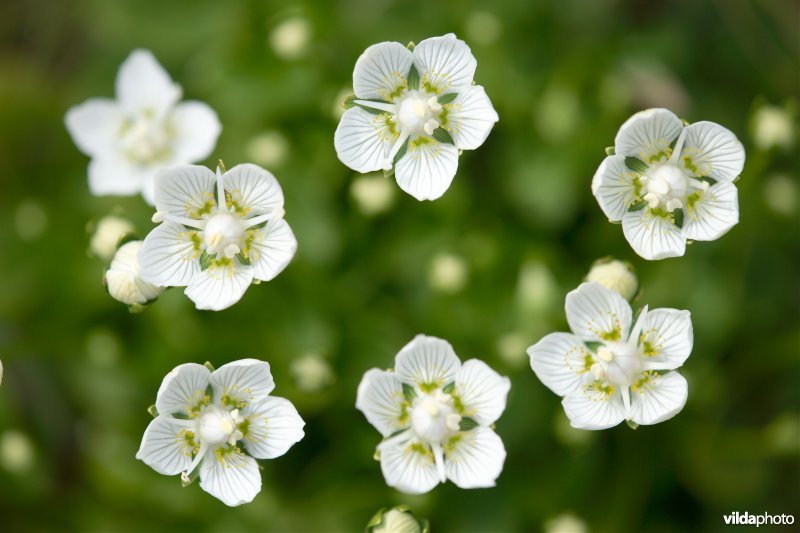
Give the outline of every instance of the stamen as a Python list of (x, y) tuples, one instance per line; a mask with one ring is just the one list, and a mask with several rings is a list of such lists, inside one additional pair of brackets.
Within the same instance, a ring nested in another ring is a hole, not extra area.
[(181, 478), (183, 483), (187, 484), (191, 482), (190, 475), (193, 471), (203, 459), (208, 448), (207, 444), (201, 443), (200, 447), (188, 469), (181, 474)]
[(446, 482), (446, 477), (442, 446), (439, 444), (433, 444), (432, 446), (434, 454), (435, 461), (440, 479), (442, 483)]
[(393, 146), (392, 147), (384, 165), (384, 170), (388, 171), (392, 169), (394, 157), (399, 151), (401, 147), (409, 137), (410, 133), (401, 131)]
[(217, 195), (217, 206), (220, 211), (226, 208), (225, 193), (223, 186), (223, 174), (220, 166), (217, 166), (216, 173)]
[(165, 212), (157, 212), (154, 216), (154, 222), (157, 217), (162, 221), (167, 221), (175, 223), (194, 228), (194, 229), (203, 230), (206, 224), (206, 220), (202, 219), (194, 219), (176, 216)]
[(670, 212), (683, 207), (683, 204), (681, 200), (676, 198), (673, 198), (667, 202), (666, 207), (667, 211)]
[(375, 102), (367, 100), (354, 100), (353, 102), (359, 105), (382, 111), (388, 112), (393, 114), (397, 112), (397, 106), (396, 104), (381, 102)]
[(433, 119), (429, 119), (425, 124), (424, 126), (424, 130), (428, 135), (432, 135), (434, 131), (435, 130), (440, 126), (439, 122)]
[(270, 213), (263, 214), (241, 222), (245, 230), (255, 226), (272, 219), (278, 219), (283, 218), (285, 214), (285, 210), (280, 207), (272, 209)]
[(611, 362), (613, 359), (613, 355), (611, 351), (607, 348), (602, 345), (597, 351), (598, 358), (603, 361), (607, 362)]
[(681, 132), (677, 141), (674, 149), (669, 160), (670, 163), (678, 163), (685, 139), (687, 128), (684, 127)]

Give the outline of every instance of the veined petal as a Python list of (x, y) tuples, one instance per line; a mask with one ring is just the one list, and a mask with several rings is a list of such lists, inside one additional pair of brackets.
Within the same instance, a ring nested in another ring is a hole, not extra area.
[(443, 121), (443, 126), (451, 135), (457, 149), (475, 149), (482, 145), (488, 136), (499, 117), (483, 87), (476, 85), (467, 88), (460, 92), (452, 104), (444, 104), (447, 110), (446, 121)]
[(688, 397), (688, 383), (678, 372), (672, 371), (660, 375), (649, 373), (643, 374), (642, 378), (631, 387), (631, 410), (629, 419), (640, 425), (652, 425), (666, 420), (673, 417), (683, 409)]
[(476, 359), (472, 359), (463, 363), (455, 378), (455, 388), (453, 394), (459, 398), (464, 411), (460, 415), (470, 417), (483, 426), (495, 423), (505, 409), (507, 396), (511, 386), (509, 378), (500, 375), (482, 361)]
[(301, 440), (304, 436), (303, 430), (305, 423), (292, 403), (285, 398), (273, 397), (268, 397), (248, 409), (247, 419), (247, 431), (244, 436), (243, 440), (245, 448), (250, 455), (257, 459), (272, 459), (284, 455), (293, 445)]
[(147, 185), (147, 180), (152, 177), (153, 169), (134, 165), (120, 154), (111, 152), (92, 159), (89, 164), (88, 171), (88, 183), (91, 194), (97, 196), (117, 195), (122, 196), (129, 196), (141, 193)]
[(606, 429), (617, 425), (623, 421), (626, 417), (625, 409), (619, 388), (608, 385), (603, 385), (596, 382), (585, 386), (583, 390), (566, 396), (562, 401), (565, 412), (571, 423), (572, 427), (579, 429), (592, 430)]
[(257, 165), (247, 163), (235, 166), (223, 175), (223, 187), (227, 195), (227, 203), (243, 216), (250, 218), (254, 216), (265, 214), (279, 208), (283, 208), (284, 200), (282, 189), (273, 174)]
[(739, 220), (738, 192), (736, 186), (729, 182), (721, 180), (704, 191), (698, 190), (689, 197), (683, 228), (684, 238), (701, 241), (708, 241), (717, 239), (729, 231)]
[(562, 397), (580, 390), (583, 385), (583, 376), (590, 368), (594, 361), (594, 357), (583, 342), (577, 336), (567, 333), (557, 332), (548, 335), (527, 350), (531, 361), (531, 367), (542, 383), (555, 393)]
[(136, 457), (159, 473), (165, 475), (175, 475), (187, 469), (192, 461), (192, 455), (196, 450), (194, 433), (186, 428), (180, 421), (168, 416), (160, 415), (151, 421), (146, 430)]
[(270, 281), (283, 271), (292, 259), (297, 249), (297, 241), (291, 229), (286, 221), (281, 219), (270, 219), (264, 227), (252, 229), (253, 239), (248, 254), (252, 264), (254, 278), (263, 281)]
[(440, 481), (439, 475), (433, 453), (428, 445), (415, 438), (411, 438), (410, 432), (384, 441), (378, 447), (380, 457), (381, 469), (387, 485), (407, 494), (422, 494), (428, 492), (436, 486)]
[(170, 116), (170, 125), (174, 133), (174, 139), (172, 144), (173, 154), (172, 159), (175, 164), (189, 163), (202, 160), (209, 156), (213, 150), (221, 131), (221, 124), (215, 111), (205, 103), (197, 101), (186, 101), (177, 105)]
[(270, 366), (267, 362), (249, 358), (235, 361), (226, 364), (215, 370), (210, 376), (210, 380), (215, 396), (215, 401), (221, 405), (241, 409), (266, 400), (269, 394), (276, 387), (270, 370)]
[(640, 343), (646, 362), (665, 363), (669, 369), (675, 369), (682, 365), (690, 355), (693, 347), (693, 331), (690, 312), (686, 310), (663, 308), (648, 311), (643, 319), (642, 330), (638, 339), (631, 339), (631, 341)]
[(157, 394), (156, 408), (160, 414), (165, 416), (178, 414), (191, 417), (196, 416), (201, 408), (210, 402), (206, 392), (210, 382), (210, 372), (205, 366), (194, 363), (187, 363), (178, 366), (165, 376)]
[(77, 147), (84, 153), (91, 156), (96, 156), (106, 154), (115, 148), (119, 132), (124, 123), (124, 116), (117, 103), (112, 100), (104, 98), (91, 98), (81, 104), (71, 107), (66, 114), (65, 119), (66, 127)]
[(669, 147), (672, 142), (677, 139), (684, 127), (680, 119), (669, 110), (661, 108), (655, 108), (639, 112), (630, 117), (621, 127), (615, 138), (615, 154), (627, 157), (635, 157), (649, 164), (661, 159), (666, 159), (670, 153)]
[(493, 487), (497, 478), (501, 473), (506, 456), (506, 452), (501, 439), (491, 428), (478, 426), (472, 430), (458, 433), (450, 439), (445, 448), (445, 466), (447, 478), (454, 482), (457, 486), (464, 489)]
[(261, 490), (261, 476), (256, 460), (248, 456), (235, 447), (221, 447), (213, 451), (209, 451), (200, 466), (200, 487), (207, 492), (227, 505), (232, 507), (251, 502)]
[(199, 165), (185, 165), (163, 169), (157, 172), (155, 176), (154, 198), (157, 211), (171, 214), (178, 217), (198, 219), (212, 211), (215, 206), (214, 191), (216, 176), (210, 169)]
[(637, 211), (625, 213), (622, 220), (623, 232), (627, 240), (635, 252), (643, 258), (649, 260), (656, 260), (684, 255), (685, 251), (686, 241), (681, 229), (671, 222), (668, 216), (655, 215), (648, 207)]
[(213, 265), (208, 268), (195, 274), (186, 288), (185, 293), (195, 304), (197, 309), (218, 311), (229, 307), (239, 301), (253, 280), (253, 269), (248, 266), (217, 266)]
[(420, 42), (413, 51), (414, 63), (420, 77), (420, 87), (431, 93), (439, 94), (447, 92), (460, 92), (471, 86), (476, 68), (477, 62), (469, 47), (464, 41), (457, 39), (455, 35), (451, 33), (443, 36), (429, 38)]
[(617, 293), (595, 282), (585, 282), (567, 295), (565, 308), (567, 320), (572, 331), (581, 339), (585, 341), (614, 341), (625, 340), (630, 330), (632, 313), (629, 303)]
[(173, 105), (180, 99), (182, 91), (179, 85), (173, 83), (169, 75), (158, 62), (151, 52), (147, 50), (138, 49), (133, 51), (121, 65), (116, 80), (116, 90), (117, 98), (124, 110), (129, 114), (152, 113), (160, 115)]
[(418, 334), (414, 339), (405, 346), (397, 355), (395, 361), (395, 371), (401, 383), (415, 384), (423, 390), (432, 389), (453, 382), (461, 366), (460, 362), (451, 345), (443, 339)]
[(376, 115), (358, 107), (353, 107), (344, 113), (336, 130), (334, 138), (335, 149), (338, 157), (343, 164), (358, 172), (364, 173), (383, 169), (393, 144), (397, 138), (398, 134), (390, 115), (386, 113)]
[(193, 240), (197, 238), (197, 233), (193, 230), (188, 230), (184, 226), (170, 222), (164, 222), (155, 228), (147, 235), (139, 252), (138, 258), (140, 265), (140, 275), (142, 279), (157, 286), (184, 286), (189, 284), (196, 275), (200, 273), (200, 267), (198, 259), (200, 253), (199, 249)]
[(625, 164), (625, 157), (621, 155), (613, 155), (605, 158), (596, 172), (592, 181), (592, 191), (605, 215), (612, 221), (618, 221), (622, 219), (637, 196), (637, 175), (630, 171)]
[(431, 137), (419, 137), (409, 141), (407, 153), (398, 160), (395, 170), (396, 180), (401, 189), (419, 200), (434, 200), (442, 196), (449, 187), (456, 173), (458, 161), (458, 149), (452, 144), (442, 143)]
[(364, 51), (357, 61), (353, 73), (353, 83), (355, 95), (362, 99), (378, 99), (390, 102), (408, 88), (406, 78), (413, 63), (412, 53), (402, 44), (395, 42), (383, 42), (371, 46)]
[(715, 179), (731, 182), (741, 173), (745, 160), (745, 150), (741, 143), (731, 131), (713, 122), (702, 121), (689, 125), (686, 129), (686, 137), (680, 159), (686, 169), (696, 176), (709, 176)]
[(356, 402), (356, 408), (362, 412), (370, 423), (385, 437), (407, 427), (409, 422), (402, 385), (395, 372), (381, 370), (374, 368), (365, 373), (359, 385)]

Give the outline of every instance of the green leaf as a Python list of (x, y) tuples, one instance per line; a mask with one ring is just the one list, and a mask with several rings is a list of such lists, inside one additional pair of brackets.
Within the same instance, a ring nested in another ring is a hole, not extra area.
[(408, 148), (409, 140), (410, 139), (406, 139), (406, 140), (400, 148), (395, 156), (393, 160), (393, 168), (397, 163), (406, 153)]
[(407, 48), (408, 50), (413, 52), (414, 48), (415, 50), (416, 44), (412, 41), (411, 41), (407, 44)]
[(413, 386), (404, 383), (402, 384), (403, 394), (405, 398), (408, 402), (412, 402), (416, 396), (416, 392)]
[(625, 157), (625, 164), (627, 168), (637, 173), (641, 174), (647, 171), (648, 165), (639, 159), (634, 157)]
[(679, 208), (673, 211), (674, 223), (678, 228), (682, 228), (683, 227), (684, 219), (684, 213), (683, 209)]
[(455, 389), (455, 382), (452, 382), (443, 387), (442, 392), (446, 394), (451, 394)]
[(174, 418), (183, 420), (187, 420), (191, 417), (185, 413), (179, 412), (174, 412), (176, 413), (171, 413), (170, 417), (171, 416)]
[[(703, 176), (701, 177), (697, 177), (698, 180), (706, 182), (711, 186), (712, 186), (717, 183), (717, 180), (708, 176)], [(737, 179), (738, 181), (738, 176)]]
[(438, 103), (441, 104), (445, 104), (449, 103), (453, 101), (457, 98), (458, 94), (459, 93), (448, 93), (442, 95), (438, 97)]
[(154, 418), (158, 416), (159, 414), (155, 405), (150, 405), (152, 406), (148, 407), (147, 412)]
[(459, 430), (466, 431), (474, 428), (478, 426), (478, 423), (474, 419), (467, 417), (461, 418)]
[(413, 64), (408, 72), (407, 79), (409, 89), (415, 90), (419, 88), (420, 78), (419, 74)]
[(606, 156), (611, 156), (615, 155), (615, 146), (605, 147), (605, 153), (608, 155)]
[(212, 260), (212, 256), (211, 256), (204, 250), (201, 255), (200, 258), (199, 262), (200, 262), (201, 271), (204, 271), (208, 269), (210, 265)]
[(636, 202), (629, 207), (627, 211), (632, 212), (638, 211), (642, 209), (648, 205), (646, 201), (642, 200), (641, 200), (637, 202)]
[(235, 258), (239, 261), (240, 264), (245, 265), (250, 265), (251, 261), (249, 257), (245, 256), (241, 251), (240, 253), (236, 254)]
[(604, 343), (595, 341), (588, 341), (590, 342), (585, 342), (585, 344), (590, 351), (595, 352), (596, 352), (598, 348), (604, 345)]
[(433, 131), (433, 137), (438, 141), (442, 143), (450, 144), (454, 144), (452, 137), (448, 131), (440, 127)]
[[(209, 397), (209, 399), (213, 400), (214, 398), (214, 391), (213, 387), (209, 384), (206, 389), (205, 391), (205, 395)], [(207, 362), (207, 366), (211, 364)]]

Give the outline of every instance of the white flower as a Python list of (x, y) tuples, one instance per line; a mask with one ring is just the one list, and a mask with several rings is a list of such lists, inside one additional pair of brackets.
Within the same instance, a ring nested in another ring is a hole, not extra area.
[(128, 305), (143, 305), (155, 299), (165, 290), (141, 279), (140, 267), (138, 257), (139, 252), (142, 247), (142, 241), (131, 241), (122, 245), (116, 252), (109, 268), (105, 274), (105, 282), (108, 292), (115, 300)]
[(311, 26), (308, 20), (304, 17), (296, 16), (285, 20), (275, 27), (270, 34), (269, 41), (276, 55), (285, 60), (294, 60), (300, 58), (306, 53), (311, 37)]
[(179, 102), (183, 92), (148, 50), (134, 50), (121, 66), (116, 79), (116, 100), (105, 98), (92, 98), (68, 111), (65, 118), (66, 126), (77, 147), (91, 158), (88, 173), (90, 191), (97, 196), (142, 194), (148, 203), (153, 203), (153, 181), (156, 171), (161, 168), (190, 163), (206, 158), (214, 148), (221, 129), (216, 113), (207, 104), (196, 101)]
[(417, 518), (408, 506), (403, 505), (399, 505), (388, 509), (382, 509), (372, 517), (366, 527), (367, 533), (430, 533), (430, 528), (428, 520)]
[(155, 407), (158, 414), (146, 430), (136, 457), (162, 475), (180, 475), (185, 485), (194, 479), (193, 473), (199, 473), (201, 488), (227, 505), (235, 506), (252, 501), (261, 488), (261, 476), (256, 459), (272, 459), (285, 454), (291, 446), (302, 439), (304, 423), (292, 403), (285, 399), (268, 395), (275, 387), (268, 363), (253, 359), (244, 359), (229, 363), (212, 372), (205, 366), (192, 363), (180, 365), (165, 377), (158, 392)]
[(608, 288), (617, 292), (627, 300), (631, 300), (635, 296), (638, 289), (638, 281), (632, 266), (628, 263), (614, 259), (610, 260), (599, 260), (592, 266), (585, 280), (596, 282)]
[(461, 488), (491, 487), (502, 470), (506, 454), (502, 441), (491, 427), (504, 411), (510, 386), (509, 379), (498, 374), (481, 361), (473, 358), (462, 365), (449, 343), (441, 339), (419, 335), (398, 353), (393, 372), (374, 368), (366, 372), (358, 388), (356, 406), (384, 438), (377, 448), (383, 474), (388, 485), (406, 493), (418, 494), (427, 492), (448, 478)]
[(387, 211), (391, 208), (394, 201), (395, 194), (395, 190), (384, 175), (370, 175), (360, 176), (353, 180), (350, 187), (350, 194), (355, 200), (361, 212), (368, 216), (374, 216)]
[(369, 47), (358, 60), (353, 73), (354, 97), (345, 101), (350, 107), (343, 115), (335, 134), (334, 143), (338, 157), (345, 165), (361, 173), (393, 169), (400, 188), (420, 200), (435, 200), (444, 194), (456, 173), (459, 151), (478, 148), (485, 141), (498, 117), (482, 86), (472, 84), (477, 63), (468, 46), (452, 34), (423, 40), (412, 51), (398, 42), (384, 42)]
[(120, 240), (125, 236), (133, 233), (135, 229), (132, 223), (127, 219), (114, 215), (109, 215), (104, 217), (98, 222), (90, 240), (89, 247), (91, 252), (100, 259), (107, 261), (112, 259), (118, 247)]
[(776, 147), (786, 150), (791, 149), (795, 135), (795, 120), (790, 110), (773, 105), (765, 105), (758, 108), (751, 117), (751, 132), (755, 145), (762, 150), (767, 150)]
[(331, 366), (323, 357), (315, 353), (309, 353), (291, 361), (290, 370), (299, 389), (305, 392), (312, 393), (318, 392), (335, 381), (335, 375)]
[(273, 174), (255, 165), (241, 164), (224, 173), (217, 169), (217, 174), (203, 166), (181, 166), (160, 171), (156, 179), (154, 221), (164, 221), (145, 238), (139, 257), (142, 278), (158, 286), (187, 286), (185, 293), (199, 309), (221, 310), (237, 303), (253, 280), (270, 281), (289, 264), (297, 248), (295, 236), (284, 219), (283, 192)]
[(468, 268), (466, 263), (463, 258), (457, 255), (449, 253), (438, 253), (432, 260), (429, 268), (428, 279), (429, 285), (435, 290), (443, 293), (452, 294), (457, 293), (463, 289), (467, 282), (468, 276)]
[(562, 404), (573, 428), (594, 430), (612, 427), (625, 420), (641, 425), (649, 425), (667, 420), (681, 411), (687, 399), (688, 389), (686, 380), (676, 371), (690, 355), (694, 343), (690, 312), (672, 309), (643, 309), (632, 329), (632, 311), (629, 303), (617, 293), (595, 282), (586, 282), (568, 294), (566, 300), (566, 317), (573, 333), (552, 333), (528, 349), (532, 368), (541, 381), (556, 394), (564, 397)]
[(743, 168), (745, 157), (744, 147), (732, 132), (714, 123), (704, 121), (685, 126), (677, 116), (665, 109), (651, 109), (634, 114), (620, 129), (615, 140), (614, 155), (607, 156), (593, 177), (592, 190), (602, 209), (611, 221), (622, 221), (624, 235), (638, 255), (650, 260), (684, 255), (687, 240), (709, 241), (719, 238), (739, 221), (737, 188), (732, 184)]

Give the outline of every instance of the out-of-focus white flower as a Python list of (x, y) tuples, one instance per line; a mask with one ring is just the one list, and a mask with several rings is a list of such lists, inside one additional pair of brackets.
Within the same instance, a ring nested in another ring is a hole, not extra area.
[(305, 392), (315, 393), (334, 382), (335, 376), (332, 368), (325, 358), (315, 353), (310, 353), (292, 360), (290, 364), (290, 370), (299, 389)]
[(654, 260), (684, 255), (687, 240), (709, 241), (718, 239), (739, 222), (738, 192), (734, 184), (744, 165), (745, 153), (743, 146), (732, 132), (715, 123), (704, 121), (685, 126), (677, 116), (667, 109), (650, 109), (635, 114), (621, 126), (615, 140), (614, 154), (606, 157), (593, 178), (592, 191), (609, 220), (622, 222), (624, 235), (636, 253), (645, 259)]
[(763, 189), (767, 205), (774, 211), (779, 214), (787, 216), (791, 216), (795, 214), (797, 210), (798, 198), (798, 187), (795, 179), (786, 175), (780, 174), (776, 174), (767, 178)]
[(156, 171), (162, 168), (195, 162), (206, 158), (214, 148), (221, 129), (216, 113), (205, 103), (194, 101), (179, 102), (183, 93), (180, 86), (175, 84), (150, 51), (135, 49), (121, 65), (116, 80), (116, 100), (105, 98), (92, 98), (81, 104), (70, 108), (65, 117), (66, 126), (77, 147), (91, 158), (88, 173), (90, 191), (95, 195), (133, 195), (141, 193), (148, 203), (153, 204), (153, 182)]
[(651, 425), (670, 419), (683, 409), (688, 395), (687, 381), (676, 371), (690, 355), (694, 343), (690, 312), (673, 309), (643, 309), (633, 327), (631, 306), (618, 293), (593, 282), (585, 282), (566, 296), (567, 320), (573, 333), (551, 333), (528, 349), (532, 368), (540, 380), (555, 393), (564, 397), (562, 404), (574, 428), (592, 430), (606, 429), (626, 420), (638, 425)]
[(294, 16), (283, 21), (276, 26), (270, 34), (269, 39), (270, 45), (277, 56), (285, 60), (295, 60), (305, 55), (310, 42), (312, 30), (310, 23), (306, 18), (298, 16)]
[(424, 519), (421, 520), (417, 518), (407, 505), (399, 505), (388, 509), (382, 509), (371, 518), (366, 527), (367, 533), (429, 533), (430, 529), (428, 521)]
[(762, 150), (767, 150), (776, 147), (786, 150), (790, 149), (794, 143), (795, 133), (795, 119), (787, 109), (773, 105), (763, 105), (753, 112), (750, 124), (751, 132), (755, 145)]
[(518, 332), (510, 332), (500, 337), (497, 341), (496, 346), (499, 354), (506, 363), (515, 367), (521, 366), (527, 359), (525, 352), (528, 345), (528, 341), (522, 333)]
[(32, 200), (23, 200), (18, 206), (14, 214), (14, 221), (17, 232), (21, 240), (28, 242), (33, 241), (41, 237), (47, 228), (48, 222), (47, 214), (42, 206), (38, 201)]
[(547, 521), (544, 525), (544, 533), (587, 533), (588, 530), (585, 522), (573, 513), (567, 512), (568, 513), (563, 513)]
[(393, 171), (399, 187), (419, 200), (433, 200), (442, 196), (449, 187), (455, 175), (460, 151), (476, 149), (485, 141), (498, 117), (482, 86), (472, 84), (477, 62), (468, 46), (453, 34), (423, 40), (411, 50), (397, 42), (383, 42), (369, 47), (357, 60), (353, 75), (354, 97), (345, 100), (348, 107), (335, 132), (334, 143), (337, 155), (344, 164), (358, 172)]
[(501, 376), (481, 361), (472, 359), (462, 364), (449, 343), (441, 339), (419, 335), (397, 354), (394, 370), (386, 371), (374, 368), (366, 372), (358, 388), (356, 406), (385, 439), (377, 447), (383, 475), (388, 485), (408, 494), (423, 494), (449, 479), (462, 488), (480, 488), (493, 486), (502, 469), (506, 454), (502, 441), (492, 427), (505, 408), (511, 380)]
[(145, 238), (139, 257), (142, 279), (159, 286), (187, 286), (185, 293), (199, 309), (222, 310), (238, 302), (254, 280), (269, 281), (278, 275), (290, 262), (297, 248), (295, 236), (284, 218), (284, 197), (280, 185), (271, 173), (253, 164), (241, 164), (224, 173), (218, 168), (216, 174), (203, 166), (184, 166), (161, 170), (156, 179), (154, 221), (163, 222)]
[(428, 279), (429, 285), (436, 291), (448, 294), (454, 294), (462, 290), (466, 284), (468, 277), (468, 268), (466, 263), (463, 258), (457, 255), (449, 253), (439, 253), (432, 259), (429, 270)]
[(0, 361), (0, 384), (2, 384), (3, 373), (4, 371), (2, 361)]
[(2, 436), (0, 436), (0, 464), (7, 470), (14, 473), (23, 473), (29, 470), (33, 464), (34, 458), (33, 446), (28, 436), (21, 432), (16, 430), (11, 429), (3, 432)]
[(96, 227), (90, 239), (89, 247), (91, 252), (97, 257), (105, 261), (109, 261), (114, 255), (118, 247), (120, 240), (125, 236), (133, 233), (135, 229), (132, 223), (128, 220), (122, 217), (114, 215), (109, 215), (104, 217), (97, 222)]
[(246, 148), (248, 157), (259, 165), (268, 167), (281, 165), (286, 159), (289, 153), (289, 144), (285, 137), (278, 131), (265, 131), (251, 139)]
[(142, 241), (130, 241), (119, 248), (114, 256), (110, 266), (105, 275), (104, 281), (110, 295), (116, 300), (130, 306), (143, 305), (157, 298), (164, 289), (144, 281), (141, 277), (138, 255), (143, 243)]
[(628, 263), (613, 259), (607, 259), (595, 262), (586, 277), (586, 281), (591, 281), (599, 283), (607, 288), (617, 292), (627, 300), (631, 300), (636, 295), (638, 288), (638, 281), (633, 266)]
[(281, 456), (304, 437), (304, 422), (290, 401), (269, 395), (275, 386), (268, 363), (250, 358), (229, 363), (212, 372), (205, 366), (192, 363), (180, 365), (166, 376), (158, 392), (155, 407), (157, 415), (146, 430), (136, 457), (162, 475), (180, 475), (185, 486), (192, 482), (195, 469), (199, 467), (200, 487), (230, 507), (251, 502), (261, 489), (261, 476), (256, 459), (271, 459)]
[(497, 41), (502, 32), (502, 25), (497, 16), (492, 13), (485, 11), (472, 11), (465, 20), (465, 30), (469, 40), (484, 45), (490, 45)]
[(372, 216), (385, 212), (391, 208), (394, 202), (395, 196), (395, 190), (386, 177), (378, 174), (371, 175), (359, 176), (352, 181), (350, 188), (351, 195), (355, 200), (359, 208), (365, 215)]
[(517, 297), (521, 306), (526, 309), (538, 312), (547, 310), (553, 305), (557, 298), (557, 282), (552, 272), (543, 261), (536, 260), (530, 260), (525, 262), (521, 269), (517, 287)]

